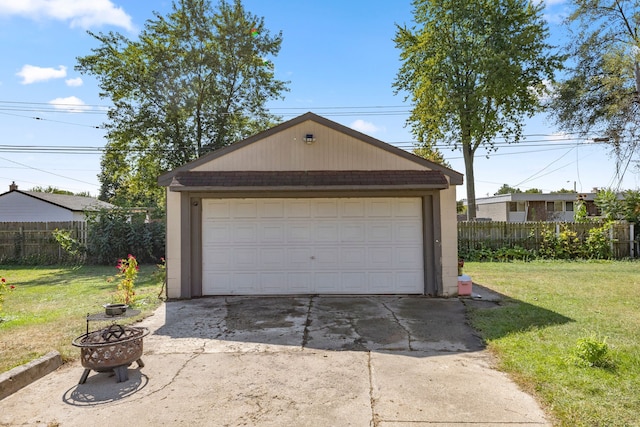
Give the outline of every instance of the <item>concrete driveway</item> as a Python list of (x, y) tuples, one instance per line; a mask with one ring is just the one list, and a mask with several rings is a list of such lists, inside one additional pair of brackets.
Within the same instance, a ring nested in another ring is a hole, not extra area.
[(78, 362), (68, 364), (31, 385), (0, 401), (0, 425), (86, 426), (91, 425), (280, 426), (441, 426), (550, 425), (535, 400), (523, 392), (503, 374), (493, 369), (491, 359), (466, 321), (464, 304), (459, 299), (436, 299), (417, 297), (317, 297), (226, 297), (167, 302), (139, 325), (149, 327), (151, 333), (145, 340), (144, 367), (130, 366), (128, 382), (116, 383), (114, 375), (92, 372), (85, 384), (77, 385), (83, 369)]

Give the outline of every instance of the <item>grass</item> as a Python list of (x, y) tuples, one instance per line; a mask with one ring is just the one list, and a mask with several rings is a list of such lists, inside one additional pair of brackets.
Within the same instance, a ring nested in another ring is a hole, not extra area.
[[(619, 261), (585, 262), (538, 261), (527, 263), (465, 263), (465, 273), (471, 276), (474, 281), (506, 296), (500, 307), (470, 304), (470, 318), (474, 327), (480, 331), (490, 350), (498, 356), (500, 368), (509, 373), (524, 389), (537, 396), (555, 420), (555, 424), (563, 426), (640, 426), (640, 263)], [(599, 368), (577, 364), (574, 355), (578, 341), (585, 338), (594, 338), (606, 342), (609, 346), (608, 361)]]
[[(79, 349), (71, 345), (72, 340), (86, 332), (86, 314), (103, 311), (102, 304), (114, 302), (117, 280), (108, 283), (107, 278), (114, 277), (117, 271), (113, 266), (40, 267), (0, 266), (0, 275), (17, 288), (6, 296), (0, 317), (0, 373), (39, 357), (53, 350), (60, 351), (64, 361), (74, 360), (79, 357)], [(157, 279), (152, 276), (156, 266), (141, 266), (135, 289), (137, 298), (134, 308), (141, 310), (141, 315), (121, 323), (130, 323), (151, 313), (160, 303), (158, 296), (161, 286)], [(104, 323), (93, 323), (89, 326), (93, 329), (104, 327)]]

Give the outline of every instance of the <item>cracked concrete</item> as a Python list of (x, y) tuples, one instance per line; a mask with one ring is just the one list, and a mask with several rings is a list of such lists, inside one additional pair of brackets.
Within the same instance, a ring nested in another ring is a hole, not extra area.
[(145, 339), (144, 368), (129, 368), (129, 381), (116, 384), (114, 376), (92, 372), (84, 385), (77, 384), (83, 369), (78, 362), (68, 364), (0, 402), (0, 425), (80, 426), (112, 423), (126, 420), (129, 425), (296, 426), (322, 426), (467, 425), (550, 425), (534, 399), (521, 391), (503, 374), (493, 369), (491, 361), (473, 330), (466, 325), (464, 304), (460, 300), (394, 296), (342, 297), (313, 296), (260, 298), (239, 297), (213, 298), (168, 302), (140, 324), (152, 331)]

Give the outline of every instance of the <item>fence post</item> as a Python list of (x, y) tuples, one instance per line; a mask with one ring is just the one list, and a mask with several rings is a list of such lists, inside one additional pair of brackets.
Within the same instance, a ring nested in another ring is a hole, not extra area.
[(629, 223), (629, 250), (630, 258), (635, 258), (636, 256), (634, 249), (635, 249), (634, 245), (635, 241), (634, 228), (634, 223)]
[(610, 251), (613, 257), (615, 258), (614, 245), (614, 224), (613, 221), (610, 225), (609, 232), (609, 239)]

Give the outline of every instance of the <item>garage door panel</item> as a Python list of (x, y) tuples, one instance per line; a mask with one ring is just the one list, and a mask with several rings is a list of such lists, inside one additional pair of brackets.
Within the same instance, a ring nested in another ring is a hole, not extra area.
[(296, 199), (291, 199), (289, 200), (285, 200), (285, 218), (311, 218), (311, 211), (310, 200), (302, 199), (304, 200)]
[(264, 199), (258, 201), (258, 214), (260, 218), (269, 219), (271, 218), (280, 219), (284, 217), (285, 208), (284, 204), (284, 200), (280, 199)]
[(397, 293), (408, 293), (406, 294), (414, 293), (415, 285), (416, 281), (422, 281), (424, 276), (421, 272), (410, 272), (398, 272), (395, 276), (395, 288), (397, 289)]
[(233, 236), (234, 242), (239, 243), (258, 243), (258, 229), (257, 224), (253, 223), (243, 223), (241, 224), (236, 224), (233, 228)]
[(369, 249), (369, 257), (370, 263), (378, 269), (385, 268), (383, 269), (388, 269), (392, 268), (394, 259), (394, 252), (392, 248), (388, 247), (373, 247)]
[(232, 250), (233, 257), (232, 260), (232, 267), (234, 271), (241, 270), (249, 270), (251, 271), (256, 269), (255, 267), (259, 259), (258, 248), (236, 248)]
[(410, 243), (422, 246), (422, 226), (417, 224), (411, 223), (400, 222), (393, 225), (394, 229), (393, 236), (394, 234), (394, 242), (403, 244)]
[(282, 272), (264, 272), (261, 276), (261, 284), (262, 282), (261, 290), (264, 292), (255, 292), (253, 293), (273, 294), (277, 294), (282, 293), (282, 289), (287, 280), (286, 278), (286, 274)]
[(299, 270), (310, 271), (312, 264), (311, 265), (312, 260), (311, 249), (307, 247), (300, 247), (296, 248), (286, 248), (287, 258), (287, 266), (294, 270)]
[(324, 200), (319, 200), (313, 205), (315, 206), (314, 213), (314, 217), (319, 218), (338, 218), (338, 199), (322, 199)]
[(342, 223), (340, 229), (341, 243), (345, 244), (354, 243), (362, 243), (366, 241), (366, 228), (365, 224), (350, 221), (343, 224)]
[(260, 257), (259, 268), (262, 270), (283, 270), (287, 265), (287, 261), (286, 252), (284, 248), (264, 248), (260, 250)]
[(215, 271), (219, 270), (226, 271), (233, 269), (232, 260), (232, 254), (229, 250), (225, 250), (221, 248), (209, 248), (205, 247), (204, 249), (207, 253), (207, 262), (202, 270), (207, 271)]
[(257, 200), (250, 200), (242, 199), (240, 200), (234, 200), (232, 204), (232, 212), (234, 218), (251, 219), (256, 219), (257, 217), (258, 207)]
[(203, 261), (203, 295), (241, 294), (297, 294), (320, 293), (350, 294), (385, 293), (422, 293), (424, 286), (422, 235), (422, 204), (420, 198), (321, 198), (313, 199), (203, 199)]
[(393, 224), (388, 221), (378, 221), (367, 223), (366, 234), (368, 242), (388, 242), (393, 241)]
[(364, 291), (362, 290), (368, 291), (367, 280), (367, 276), (366, 272), (362, 271), (358, 272), (355, 271), (351, 272), (345, 272), (341, 273), (341, 281), (342, 283), (341, 290), (346, 293), (360, 293)]
[(310, 293), (313, 291), (312, 284), (312, 275), (307, 272), (288, 272), (287, 277), (286, 289), (291, 291), (285, 293)]
[(360, 199), (347, 199), (342, 202), (341, 215), (344, 218), (365, 218), (365, 201)]
[(255, 272), (236, 272), (231, 275), (232, 283), (232, 288), (235, 294), (249, 294), (260, 293), (260, 288), (259, 283), (261, 278), (259, 274)]
[(318, 269), (322, 271), (335, 269), (339, 264), (340, 258), (340, 254), (333, 247), (325, 248), (319, 247), (321, 248), (315, 248), (313, 252), (316, 255), (311, 255), (311, 260), (315, 265), (313, 270), (318, 270)]
[(334, 293), (340, 293), (340, 273), (337, 271), (331, 271), (329, 272), (320, 272), (314, 273), (314, 282), (313, 284), (314, 292), (319, 293), (323, 293), (327, 294)]
[(215, 271), (210, 271), (204, 272), (203, 270), (203, 294), (206, 295), (229, 294), (234, 293), (230, 290), (233, 290), (231, 278), (231, 273), (219, 273)]
[(313, 225), (308, 222), (292, 222), (287, 225), (287, 243), (310, 243), (312, 240), (312, 233)]
[(422, 265), (422, 259), (421, 255), (417, 254), (414, 246), (409, 246), (407, 247), (396, 247), (394, 250), (394, 265), (399, 269), (407, 269), (414, 270), (416, 265)]
[(259, 227), (260, 233), (260, 243), (264, 243), (281, 244), (286, 241), (285, 237), (286, 235), (285, 224), (281, 222), (277, 223), (272, 221), (267, 221), (269, 222), (264, 223)]
[(362, 269), (367, 268), (367, 249), (364, 245), (360, 247), (354, 247), (340, 248), (340, 256), (339, 265), (344, 268), (349, 269)]
[(329, 243), (336, 244), (340, 241), (339, 225), (334, 222), (324, 222), (320, 223), (316, 222), (313, 229), (313, 238), (316, 243), (329, 244)]
[(391, 218), (393, 211), (392, 199), (372, 199), (367, 202), (367, 211), (368, 217), (373, 218), (381, 218), (379, 217), (387, 218)]
[(230, 217), (230, 200), (206, 199), (203, 202), (203, 218), (208, 219), (218, 218), (222, 218), (226, 219)]
[(203, 244), (205, 245), (209, 243), (219, 244), (222, 243), (229, 243), (233, 240), (231, 238), (232, 232), (229, 224), (213, 224), (203, 231)]

